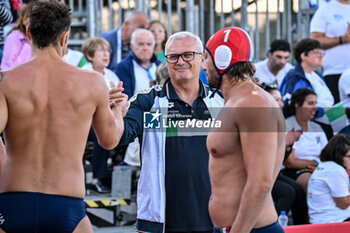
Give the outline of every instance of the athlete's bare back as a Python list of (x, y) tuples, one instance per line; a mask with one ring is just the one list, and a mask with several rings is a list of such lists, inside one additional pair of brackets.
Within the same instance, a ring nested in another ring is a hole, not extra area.
[(92, 122), (101, 145), (107, 148), (115, 147), (118, 139), (116, 122), (112, 112), (108, 105), (108, 90), (103, 78), (96, 73), (81, 70), (63, 62), (55, 50), (51, 47), (44, 50), (38, 51), (37, 55), (29, 62), (12, 69), (2, 72), (0, 87), (0, 132), (4, 129), (6, 149), (6, 154), (0, 170), (0, 192), (15, 191), (21, 191), (40, 192), (50, 194), (58, 194), (75, 197), (84, 197), (85, 191), (82, 158), (89, 130)]
[(216, 132), (210, 132), (207, 139), (207, 146), (210, 154), (209, 169), (212, 190), (212, 194), (209, 204), (209, 210), (214, 226), (218, 228), (232, 227), (231, 232), (249, 232), (253, 228), (259, 228), (276, 222), (277, 216), (272, 199), (270, 190), (280, 168), (284, 153), (284, 122), (283, 117), (276, 103), (270, 96), (251, 81), (243, 81), (233, 87), (223, 84), (223, 90), (225, 101), (225, 105), (217, 119), (222, 121), (224, 127)]

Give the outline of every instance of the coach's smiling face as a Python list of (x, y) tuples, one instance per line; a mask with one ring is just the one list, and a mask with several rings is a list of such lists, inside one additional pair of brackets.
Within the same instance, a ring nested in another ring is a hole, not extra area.
[[(201, 67), (204, 61), (204, 57), (201, 53), (196, 46), (195, 39), (187, 37), (187, 38), (176, 39), (171, 41), (168, 45), (167, 50), (167, 59), (169, 75), (172, 80), (195, 79), (195, 78), (199, 79), (199, 75)], [(173, 61), (172, 57), (181, 54), (175, 62)]]

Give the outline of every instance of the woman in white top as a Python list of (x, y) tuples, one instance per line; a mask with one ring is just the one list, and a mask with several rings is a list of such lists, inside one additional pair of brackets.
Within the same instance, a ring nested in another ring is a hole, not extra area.
[[(106, 68), (109, 64), (110, 60), (111, 49), (109, 43), (104, 38), (98, 37), (93, 37), (95, 38), (90, 38), (85, 41), (82, 47), (82, 51), (88, 62), (81, 68), (84, 69), (95, 71), (103, 75), (103, 77), (109, 89), (111, 88), (111, 81), (116, 85), (119, 83), (119, 79), (114, 72)], [(91, 127), (89, 134), (89, 139), (87, 140), (93, 141), (92, 164), (92, 168), (93, 178), (90, 184), (87, 185), (87, 188), (96, 192), (104, 194), (106, 193), (110, 193), (111, 189), (104, 184), (101, 180), (107, 176), (108, 172), (107, 164), (107, 160), (110, 152), (106, 150), (99, 145), (96, 136), (94, 132)]]
[(87, 59), (88, 63), (82, 67), (82, 69), (93, 70), (103, 75), (109, 89), (111, 88), (110, 84), (111, 80), (117, 86), (119, 79), (116, 74), (112, 71), (106, 68), (109, 64), (110, 60), (111, 49), (108, 41), (101, 37), (94, 37), (86, 40), (82, 47), (82, 51)]
[(309, 209), (310, 223), (325, 223), (349, 221), (350, 219), (350, 199), (349, 190), (350, 186), (349, 181), (349, 176), (345, 169), (350, 169), (350, 136), (340, 134), (333, 137), (322, 151), (320, 157), (321, 162), (320, 163), (311, 176), (308, 186), (308, 192), (307, 201)]
[(286, 169), (282, 170), (283, 174), (292, 178), (301, 184), (306, 191), (308, 181), (312, 172), (318, 164), (318, 157), (322, 149), (327, 143), (327, 139), (325, 133), (319, 125), (311, 121), (317, 112), (317, 105), (316, 94), (310, 89), (298, 89), (293, 95), (290, 102), (285, 104), (284, 112), (287, 117), (286, 122), (286, 130), (289, 131), (293, 129), (296, 130), (300, 130), (302, 133), (298, 141), (294, 142), (291, 153), (284, 163)]

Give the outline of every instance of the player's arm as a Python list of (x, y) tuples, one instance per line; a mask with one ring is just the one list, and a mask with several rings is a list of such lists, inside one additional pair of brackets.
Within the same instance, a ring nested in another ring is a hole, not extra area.
[(347, 209), (350, 205), (350, 195), (347, 195), (349, 196), (334, 198), (333, 196), (333, 200), (335, 201), (337, 207), (339, 207), (341, 209)]
[(134, 141), (137, 136), (142, 140), (144, 123), (144, 113), (149, 112), (152, 107), (154, 103), (154, 93), (149, 93), (139, 93), (134, 96), (130, 99), (129, 98), (130, 105), (126, 114), (124, 118), (124, 132), (118, 146), (123, 146), (128, 144)]
[(324, 49), (328, 49), (336, 46), (342, 44), (350, 43), (350, 23), (348, 23), (348, 25), (347, 29), (343, 35), (334, 37), (328, 37), (324, 34), (326, 33), (318, 32), (311, 32), (310, 34), (310, 38), (318, 40)]
[[(277, 121), (283, 122), (282, 114), (278, 114), (277, 110), (270, 107), (263, 110), (258, 110), (259, 114), (252, 108), (248, 110), (238, 110), (243, 112), (235, 120), (239, 129), (239, 133), (245, 170), (246, 170), (247, 178), (241, 197), (238, 213), (232, 225), (231, 233), (249, 233), (256, 223), (263, 209), (270, 194), (275, 178), (276, 162), (282, 163), (282, 153), (279, 159), (277, 159), (278, 138), (284, 140), (284, 132), (279, 132)], [(249, 106), (264, 106), (264, 102), (258, 105), (255, 103), (249, 103), (249, 100), (244, 102)]]
[(108, 149), (113, 149), (118, 143), (123, 132), (124, 128), (123, 120), (122, 111), (119, 105), (114, 105), (110, 108), (109, 99), (109, 94), (107, 86), (102, 76), (99, 75), (96, 82), (95, 91), (96, 96), (97, 100), (97, 105), (95, 113), (92, 122), (92, 126), (94, 130), (99, 143), (103, 148)]
[(318, 40), (323, 48), (324, 49), (328, 49), (336, 46), (340, 44), (340, 40), (339, 37), (329, 37), (325, 36), (325, 33), (317, 32), (311, 32), (310, 34), (310, 38), (313, 39)]
[(328, 188), (329, 188), (329, 192), (333, 199), (337, 207), (344, 210), (348, 208), (350, 205), (350, 199), (348, 183), (349, 175), (345, 172), (341, 172), (338, 170), (333, 172), (333, 174), (329, 177), (325, 177), (325, 181)]

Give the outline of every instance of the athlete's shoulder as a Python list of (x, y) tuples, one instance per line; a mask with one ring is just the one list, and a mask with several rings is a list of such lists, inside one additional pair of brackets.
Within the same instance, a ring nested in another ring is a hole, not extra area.
[(239, 89), (231, 99), (228, 103), (229, 103), (235, 107), (242, 108), (257, 108), (276, 107), (277, 105), (276, 101), (273, 100), (272, 96), (257, 85), (256, 84), (251, 82), (247, 82), (247, 83), (242, 84), (242, 86), (238, 87)]

